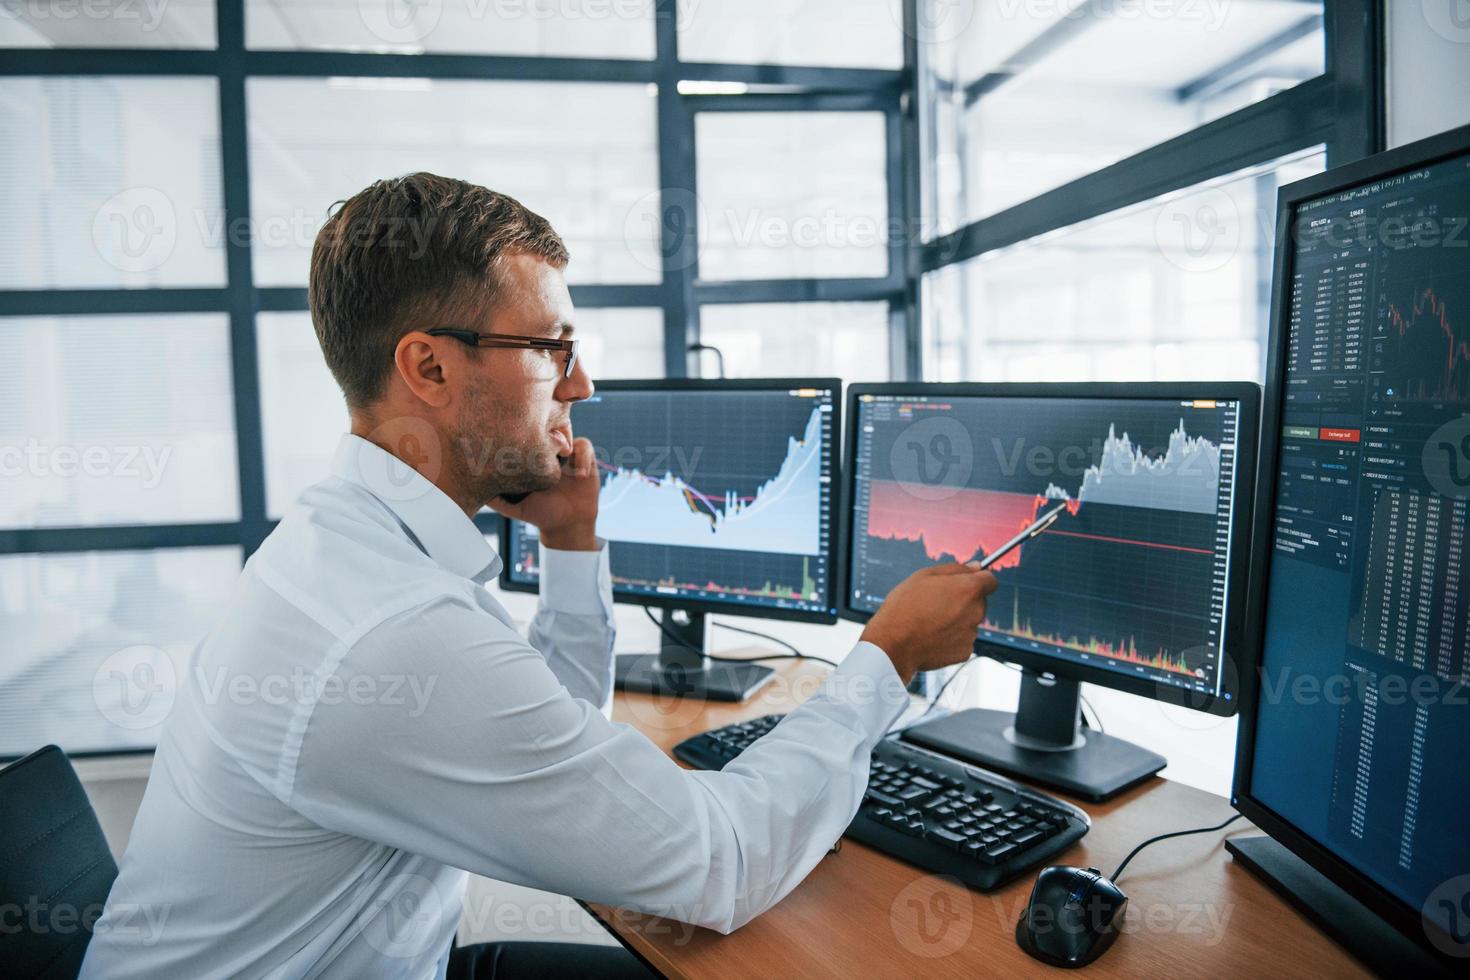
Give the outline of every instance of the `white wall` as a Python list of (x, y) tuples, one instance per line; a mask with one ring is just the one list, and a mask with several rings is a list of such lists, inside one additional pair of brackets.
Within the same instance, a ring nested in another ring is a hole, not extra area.
[(143, 795), (153, 758), (151, 753), (119, 756), (74, 759), (73, 764), (95, 811), (110, 848), (116, 858), (120, 858), (126, 848), (134, 820)]
[(1470, 0), (1387, 0), (1387, 114), (1389, 146), (1397, 146), (1470, 122), (1470, 4)]

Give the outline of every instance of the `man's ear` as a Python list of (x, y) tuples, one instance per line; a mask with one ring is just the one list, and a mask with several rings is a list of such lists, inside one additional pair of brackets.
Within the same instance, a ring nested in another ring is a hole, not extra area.
[(433, 337), (421, 331), (413, 331), (401, 337), (394, 351), (394, 361), (397, 374), (414, 397), (435, 408), (445, 408), (451, 401), (445, 359), (463, 355), (457, 352), (451, 354), (453, 339)]

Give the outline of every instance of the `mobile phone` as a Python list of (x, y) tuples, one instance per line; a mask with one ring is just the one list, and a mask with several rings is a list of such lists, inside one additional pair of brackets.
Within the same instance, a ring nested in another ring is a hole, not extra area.
[[(498, 497), (511, 505), (519, 504), (536, 491), (528, 491), (519, 493), (503, 494)], [(564, 470), (570, 462), (572, 457), (568, 456), (558, 456), (558, 459)]]
[(994, 551), (984, 557), (980, 563), (980, 569), (986, 569), (1025, 541), (1040, 534), (1053, 524), (1068, 507), (1068, 502), (1064, 500), (1061, 504), (1048, 511), (1016, 536)]

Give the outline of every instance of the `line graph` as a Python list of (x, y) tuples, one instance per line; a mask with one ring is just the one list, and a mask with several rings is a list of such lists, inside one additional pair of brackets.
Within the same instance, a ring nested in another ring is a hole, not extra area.
[(1086, 469), (1075, 498), (1055, 485), (1048, 485), (1046, 498), (1076, 500), (1213, 514), (1217, 508), (1220, 459), (1220, 448), (1206, 438), (1189, 436), (1181, 417), (1177, 428), (1170, 433), (1167, 449), (1161, 454), (1151, 456), (1143, 447), (1135, 444), (1126, 431), (1118, 436), (1115, 426), (1110, 426), (1102, 447), (1101, 461)]
[[(929, 563), (981, 559), (1030, 525), (1042, 511), (1062, 500), (1068, 505), (1060, 520), (992, 565), (1000, 581), (980, 636), (992, 642), (1149, 674), (1161, 681), (1204, 689), (1213, 685), (1220, 653), (1238, 405), (1232, 402), (948, 396), (929, 405), (918, 399), (873, 400), (858, 408), (850, 597), (854, 607), (872, 611), (908, 573)], [(948, 440), (926, 458), (922, 449), (937, 432)], [(954, 446), (964, 444), (967, 433), (971, 455), (958, 458)], [(935, 472), (945, 474), (943, 486), (924, 480)]]
[[(866, 534), (877, 538), (921, 543), (929, 559), (964, 561), (983, 557), (1034, 522), (1048, 501), (1066, 500), (1068, 513), (1076, 517), (1085, 502), (1214, 515), (1219, 502), (1220, 447), (1203, 436), (1190, 436), (1181, 418), (1162, 453), (1152, 455), (1112, 425), (1101, 444), (1100, 461), (1084, 469), (1077, 492), (1073, 494), (1050, 482), (1041, 494), (967, 487), (954, 489), (941, 508), (913, 494), (902, 481), (875, 479), (869, 484)], [(1055, 525), (1045, 532), (1135, 545), (1212, 554), (1211, 549), (1197, 549), (1171, 543), (1096, 536)], [(1001, 558), (991, 569), (1001, 571), (1019, 566), (1027, 545), (1023, 544)]]
[[(1034, 522), (1047, 496), (968, 488), (956, 492), (941, 508), (913, 496), (902, 483), (889, 480), (873, 480), (870, 485), (867, 533), (871, 537), (920, 543), (931, 561), (964, 561), (984, 556)], [(1017, 566), (1026, 545), (1022, 545), (996, 561), (991, 570), (999, 571)], [(1070, 502), (1067, 509), (1074, 515), (1080, 507), (1080, 502)]]
[[(696, 501), (709, 512), (713, 518), (723, 512), (717, 509), (716, 497), (697, 490), (685, 484), (683, 488), (691, 504)], [(755, 495), (738, 495), (728, 491), (722, 496), (725, 502), (733, 501), (746, 504), (756, 499)], [(626, 471), (597, 459), (597, 465), (600, 471), (614, 474), (626, 472), (636, 473), (636, 470)], [(655, 485), (663, 485), (670, 481), (666, 479), (650, 477), (645, 474), (639, 474), (649, 483)]]
[(1451, 315), (1465, 316), (1464, 307), (1452, 311), (1452, 301), (1445, 295), (1450, 286), (1444, 282), (1414, 287), (1409, 300), (1401, 306), (1389, 301), (1378, 326), (1376, 366), (1381, 373), (1381, 385), (1389, 401), (1414, 402), (1460, 401), (1470, 399), (1470, 338), (1459, 333)]
[[(609, 541), (609, 563), (614, 592), (620, 599), (715, 602), (747, 607), (828, 612), (832, 604), (832, 491), (836, 456), (830, 451), (840, 422), (833, 391), (824, 387), (767, 386), (666, 388), (656, 383), (612, 382), (572, 408), (573, 432), (592, 441), (600, 477), (598, 534)], [(512, 521), (507, 539), (507, 577), (516, 585), (540, 582), (539, 540), (533, 527)]]
[(820, 410), (813, 408), (801, 438), (788, 437), (786, 455), (777, 473), (748, 496), (728, 490), (718, 496), (698, 489), (671, 472), (655, 478), (640, 471), (602, 464), (607, 472), (599, 496), (598, 533), (611, 541), (682, 547), (694, 547), (816, 555), (821, 551), (819, 511), (821, 486), (819, 459), (822, 435)]
[(1151, 548), (1203, 555), (1214, 555), (1211, 549), (1186, 546), (1161, 542), (1137, 540), (1106, 535), (1090, 534), (1080, 532), (1060, 530), (1054, 528), (1046, 532), (1065, 537), (1073, 537), (1083, 539), (1131, 545), (1136, 547)]

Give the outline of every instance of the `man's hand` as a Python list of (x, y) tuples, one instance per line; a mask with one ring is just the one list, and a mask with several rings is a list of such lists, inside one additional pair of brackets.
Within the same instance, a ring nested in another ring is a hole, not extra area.
[(588, 438), (576, 438), (573, 444), (573, 456), (562, 461), (562, 477), (553, 488), (532, 493), (515, 505), (498, 496), (490, 502), (491, 508), (509, 518), (524, 521), (538, 527), (543, 545), (556, 550), (591, 551), (597, 548), (595, 531), (600, 485), (593, 445)]
[(861, 639), (875, 644), (889, 656), (906, 685), (918, 671), (935, 669), (965, 661), (971, 654), (977, 630), (986, 613), (986, 597), (996, 589), (998, 583), (994, 575), (975, 566), (950, 563), (920, 569), (894, 588), (864, 630)]

